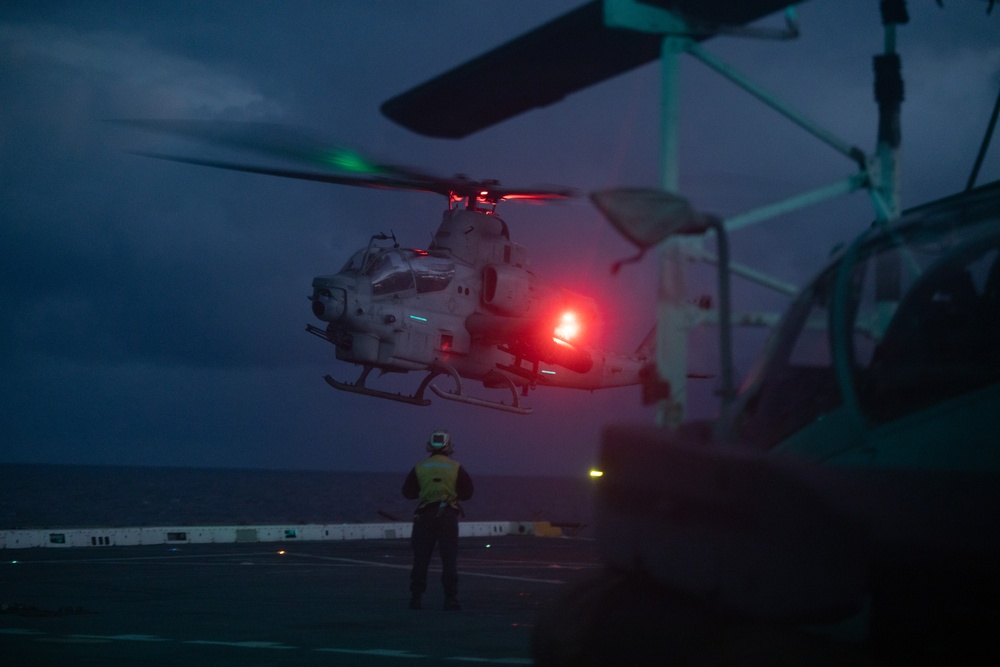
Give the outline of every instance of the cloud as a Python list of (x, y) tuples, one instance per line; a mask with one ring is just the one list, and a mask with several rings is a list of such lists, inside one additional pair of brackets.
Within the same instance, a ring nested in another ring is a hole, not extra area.
[[(914, 172), (924, 171), (922, 182), (914, 190), (925, 191), (943, 181), (948, 186), (942, 190), (939, 184), (935, 190), (941, 194), (964, 187), (983, 138), (996, 97), (1000, 80), (1000, 45), (959, 45), (945, 58), (940, 50), (929, 46), (916, 49), (907, 64), (907, 99), (934, 100), (934, 104), (904, 104), (903, 116), (904, 150), (906, 155), (929, 155), (940, 168), (932, 170), (914, 165)], [(980, 184), (998, 176), (1000, 163), (1000, 150), (995, 137), (979, 180)]]
[[(194, 170), (156, 171), (157, 166), (120, 152), (136, 139), (101, 123), (100, 118), (137, 116), (200, 117), (251, 119), (280, 117), (283, 106), (260, 93), (252, 82), (218, 68), (152, 47), (144, 38), (107, 31), (83, 31), (55, 25), (0, 23), (0, 61), (4, 61), (4, 104), (0, 112), (0, 204), (4, 223), (0, 229), (0, 298), (4, 303), (0, 333), (1, 355), (9, 361), (23, 354), (117, 364), (139, 361), (167, 365), (223, 366), (285, 363), (288, 358), (260, 331), (234, 339), (228, 331), (227, 308), (264, 312), (276, 306), (256, 302), (254, 291), (293, 291), (271, 284), (291, 277), (255, 262), (269, 246), (249, 247), (238, 227), (251, 216), (246, 199), (204, 182)], [(218, 277), (227, 273), (246, 284), (246, 289), (236, 294)], [(277, 322), (286, 319), (270, 312)]]
[[(83, 101), (88, 106), (113, 110), (127, 116), (188, 117), (221, 117), (250, 120), (279, 117), (284, 113), (282, 105), (268, 99), (251, 83), (236, 75), (215, 69), (206, 64), (154, 48), (142, 37), (105, 31), (81, 31), (49, 24), (7, 24), (0, 24), (0, 45), (8, 67), (42, 73), (49, 81), (71, 95), (89, 85), (95, 86)], [(109, 94), (109, 99), (97, 99), (103, 93)]]
[[(529, 397), (537, 413), (524, 419), (439, 401), (426, 410), (329, 389), (321, 375), (354, 381), (359, 369), (334, 361), (332, 348), (302, 331), (312, 318), (306, 298), (312, 276), (333, 272), (376, 231), (395, 231), (403, 244), (424, 245), (440, 214), (440, 202), (425, 195), (339, 188), (167, 163), (124, 154), (130, 149), (193, 154), (170, 138), (116, 129), (98, 119), (145, 117), (289, 122), (323, 132), (391, 161), (438, 173), (465, 172), (515, 185), (555, 182), (590, 189), (614, 184), (652, 184), (658, 181), (659, 70), (654, 64), (455, 143), (413, 136), (378, 114), (380, 102), (580, 3), (511, 4), (366, 2), (258, 3), (251, 12), (233, 3), (127, 3), (94, 1), (87, 3), (16, 3), (0, 11), (0, 374), (7, 460), (394, 469), (420, 451), (422, 434), (447, 423), (473, 471), (577, 473), (588, 463), (608, 419), (652, 420), (634, 388), (589, 394), (540, 388)], [(912, 5), (913, 23), (900, 33), (908, 97), (904, 105), (904, 194), (935, 195), (964, 184), (989, 109), (984, 99), (996, 94), (996, 15), (987, 19), (976, 2), (972, 37), (958, 1), (941, 13), (930, 0)], [(684, 73), (682, 190), (699, 206), (725, 216), (846, 175), (854, 166), (828, 150), (692, 62)], [(870, 58), (883, 44), (876, 5), (860, 10), (818, 0), (802, 5), (803, 38), (789, 45), (724, 38), (707, 45), (825, 126), (870, 150), (876, 132)], [(609, 280), (608, 265), (633, 250), (587, 205), (542, 208), (504, 207), (515, 240), (529, 248), (538, 274), (599, 299), (611, 348), (633, 350), (654, 319), (656, 267), (652, 256)], [(793, 282), (804, 280), (825, 258), (831, 241), (843, 241), (871, 220), (866, 197), (859, 194), (733, 235), (735, 258)], [(696, 370), (714, 370), (715, 329), (692, 333)], [(717, 408), (710, 380), (689, 387), (693, 414), (708, 415)], [(413, 391), (420, 375), (380, 378), (395, 391)], [(713, 274), (699, 265), (692, 292), (714, 292)], [(952, 182), (915, 185), (915, 174)], [(996, 157), (982, 179), (998, 174)], [(956, 134), (940, 147), (939, 132)], [(941, 160), (942, 147), (959, 160)]]

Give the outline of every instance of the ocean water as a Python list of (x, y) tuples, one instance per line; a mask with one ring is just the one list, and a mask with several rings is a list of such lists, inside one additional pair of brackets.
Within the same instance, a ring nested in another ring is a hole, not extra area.
[[(395, 473), (191, 468), (0, 464), (0, 529), (155, 526), (364, 523), (394, 520), (410, 521), (415, 504), (399, 494), (404, 475)], [(578, 526), (583, 534), (592, 523), (592, 497), (590, 480), (564, 477), (528, 477), (475, 475), (475, 496), (463, 504), (467, 521), (545, 521)]]

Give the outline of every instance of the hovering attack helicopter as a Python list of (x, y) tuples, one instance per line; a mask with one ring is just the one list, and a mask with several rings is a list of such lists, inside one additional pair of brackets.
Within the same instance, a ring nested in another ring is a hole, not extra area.
[[(362, 366), (361, 374), (354, 384), (324, 377), (336, 389), (423, 406), (431, 402), (424, 394), (428, 387), (440, 398), (522, 414), (532, 412), (520, 399), (538, 385), (592, 390), (638, 384), (652, 347), (652, 334), (633, 355), (616, 354), (587, 345), (587, 334), (597, 322), (598, 310), (595, 300), (544, 280), (529, 269), (526, 249), (511, 241), (507, 223), (495, 213), (502, 200), (557, 200), (573, 196), (571, 190), (508, 188), (495, 181), (475, 181), (464, 177), (444, 178), (373, 162), (350, 150), (325, 146), (298, 131), (274, 125), (152, 120), (122, 121), (123, 125), (173, 134), (227, 147), (255, 150), (276, 157), (319, 164), (334, 171), (319, 173), (147, 153), (143, 155), (198, 165), (344, 185), (430, 192), (447, 197), (448, 207), (428, 249), (401, 248), (394, 235), (374, 234), (366, 247), (355, 252), (339, 272), (313, 279), (312, 313), (327, 326), (307, 325), (307, 331), (334, 345), (337, 359)], [(425, 372), (425, 376), (411, 395), (393, 393), (367, 385), (372, 370), (387, 373)], [(511, 403), (469, 396), (463, 389), (462, 379), (480, 381), (486, 388), (510, 390)], [(430, 383), (439, 375), (451, 376), (456, 388), (449, 392)]]

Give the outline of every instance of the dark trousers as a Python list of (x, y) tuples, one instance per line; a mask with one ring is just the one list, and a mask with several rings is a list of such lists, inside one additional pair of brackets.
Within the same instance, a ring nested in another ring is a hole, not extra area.
[(442, 582), (446, 598), (457, 597), (458, 511), (447, 507), (438, 516), (438, 508), (434, 506), (419, 512), (415, 515), (411, 537), (411, 544), (414, 556), (410, 589), (413, 594), (421, 594), (426, 590), (428, 569), (436, 544), (438, 547), (442, 563)]

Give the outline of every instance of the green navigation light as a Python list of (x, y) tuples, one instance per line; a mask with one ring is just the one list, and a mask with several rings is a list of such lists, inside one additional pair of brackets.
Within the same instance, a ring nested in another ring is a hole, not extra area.
[(336, 168), (346, 171), (360, 173), (370, 173), (379, 171), (375, 165), (356, 153), (340, 150), (336, 150), (329, 153), (325, 158), (327, 162)]

